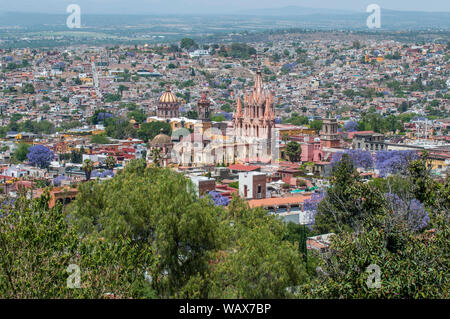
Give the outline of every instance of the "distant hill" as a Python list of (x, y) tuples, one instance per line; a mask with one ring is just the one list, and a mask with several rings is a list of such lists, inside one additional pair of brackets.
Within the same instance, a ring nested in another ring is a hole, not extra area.
[(350, 14), (358, 13), (357, 11), (343, 10), (332, 9), (312, 8), (297, 6), (285, 6), (287, 7), (273, 8), (268, 8), (249, 10), (239, 11), (234, 14), (245, 15), (270, 16), (290, 16), (313, 15), (319, 14), (322, 15)]
[[(165, 18), (172, 18), (176, 17), (178, 22), (191, 25), (194, 21), (198, 28), (204, 26), (205, 30), (219, 25), (227, 30), (245, 29), (250, 21), (256, 29), (266, 28), (270, 29), (292, 27), (328, 29), (353, 29), (360, 30), (366, 28), (366, 20), (370, 13), (354, 11), (306, 8), (295, 6), (291, 6), (274, 9), (264, 9), (246, 10), (231, 14), (231, 13), (203, 15), (155, 15), (126, 15), (116, 14), (112, 15), (102, 14), (82, 14), (82, 24), (87, 27), (97, 27), (104, 26), (111, 27), (156, 25)], [(446, 29), (450, 29), (450, 12), (430, 12), (398, 11), (381, 9), (381, 21), (382, 29), (389, 30)], [(11, 26), (31, 27), (38, 26), (61, 28), (65, 26), (68, 14), (23, 13), (19, 12), (0, 13), (0, 27)], [(253, 17), (257, 19), (248, 18)]]

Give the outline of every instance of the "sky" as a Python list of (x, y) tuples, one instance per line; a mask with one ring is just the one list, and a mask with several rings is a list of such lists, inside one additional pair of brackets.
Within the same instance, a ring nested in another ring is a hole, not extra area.
[(450, 12), (450, 0), (444, 0), (350, 0), (230, 0), (13, 0), (0, 0), (0, 11), (5, 12), (9, 11), (24, 12), (57, 13), (65, 14), (67, 6), (72, 3), (80, 5), (82, 13), (111, 14), (180, 14), (184, 13), (188, 14), (197, 13), (201, 14), (247, 12), (255, 8), (261, 9), (294, 6), (310, 8), (320, 8), (346, 10), (365, 12), (366, 7), (370, 4), (378, 4), (381, 8), (404, 11), (425, 11)]

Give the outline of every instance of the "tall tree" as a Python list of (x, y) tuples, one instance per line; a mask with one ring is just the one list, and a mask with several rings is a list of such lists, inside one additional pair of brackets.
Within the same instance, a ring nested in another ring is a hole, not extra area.
[(50, 162), (54, 157), (54, 153), (47, 147), (43, 145), (34, 145), (36, 146), (31, 146), (28, 151), (27, 157), (30, 163), (41, 168), (44, 168), (49, 166)]
[(161, 151), (158, 147), (154, 147), (150, 152), (150, 157), (153, 163), (156, 167), (160, 167), (161, 165), (161, 161), (162, 159), (161, 155)]
[(333, 174), (331, 178), (330, 185), (323, 200), (319, 203), (314, 227), (315, 231), (322, 233), (335, 232), (339, 233), (345, 230), (357, 230), (360, 226), (362, 220), (379, 209), (384, 201), (382, 194), (374, 190), (374, 186), (361, 182), (361, 178), (354, 165), (352, 160), (349, 155), (344, 153), (341, 159), (333, 169)]
[(287, 143), (286, 148), (286, 153), (288, 156), (290, 161), (295, 162), (299, 161), (300, 160), (300, 156), (302, 151), (301, 146), (300, 144), (294, 141), (291, 141)]
[(105, 164), (107, 168), (111, 170), (115, 168), (116, 166), (116, 160), (114, 156), (108, 156), (105, 161)]
[(144, 247), (118, 236), (114, 241), (105, 241), (101, 239), (82, 239), (67, 222), (66, 215), (63, 211), (62, 206), (58, 204), (53, 208), (48, 208), (49, 195), (45, 194), (40, 199), (28, 200), (21, 196), (13, 207), (3, 205), (0, 221), (0, 295), (4, 298), (122, 298), (154, 298), (156, 295), (145, 275), (157, 262), (150, 246)]
[(76, 228), (82, 238), (103, 238), (106, 242), (114, 241), (117, 236), (122, 236), (145, 247), (151, 247), (157, 262), (154, 268), (149, 267), (148, 273), (152, 280), (152, 287), (159, 297), (195, 298), (256, 297), (281, 297), (291, 295), (286, 288), (298, 286), (305, 280), (305, 272), (301, 257), (295, 245), (284, 241), (284, 227), (281, 221), (263, 210), (250, 210), (243, 201), (235, 198), (226, 209), (219, 205), (215, 205), (210, 196), (198, 197), (192, 183), (182, 175), (167, 169), (146, 167), (145, 161), (139, 160), (130, 163), (112, 179), (101, 182), (88, 182), (80, 185), (78, 198), (69, 208), (70, 223)]
[(92, 161), (89, 159), (87, 159), (83, 162), (82, 169), (85, 172), (86, 180), (90, 180), (91, 174), (93, 170), (94, 166)]
[(23, 162), (27, 157), (28, 151), (30, 147), (30, 145), (26, 143), (19, 143), (13, 155), (13, 160), (20, 162)]
[(102, 237), (109, 241), (120, 235), (152, 247), (158, 260), (157, 267), (148, 273), (153, 279), (153, 286), (162, 297), (180, 296), (185, 286), (198, 275), (204, 274), (208, 267), (208, 252), (217, 245), (218, 224), (215, 219), (217, 214), (215, 206), (208, 205), (208, 199), (197, 200), (193, 186), (184, 177), (169, 170), (146, 168), (145, 161), (140, 160), (131, 163), (112, 179), (99, 183), (87, 183), (80, 185), (80, 193), (71, 210), (72, 221), (83, 236)]

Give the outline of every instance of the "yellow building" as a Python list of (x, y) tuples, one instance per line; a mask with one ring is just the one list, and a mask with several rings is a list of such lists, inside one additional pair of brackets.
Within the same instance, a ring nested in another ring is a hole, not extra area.
[(85, 77), (80, 79), (81, 81), (84, 85), (87, 84), (91, 84), (93, 83), (93, 79), (88, 77)]
[(167, 119), (154, 116), (150, 117), (148, 117), (146, 121), (147, 123), (156, 122), (165, 122), (169, 124), (173, 132), (174, 131), (178, 129), (183, 128), (194, 130), (196, 124), (201, 123), (199, 122), (201, 121), (184, 118), (173, 118)]
[(278, 127), (278, 125), (276, 126), (277, 130), (279, 130), (280, 136), (280, 137), (286, 134), (289, 136), (302, 135), (315, 135), (316, 133), (314, 129), (310, 129), (308, 128), (295, 126), (289, 127)]
[(450, 160), (450, 155), (446, 154), (429, 153), (428, 157), (429, 161), (427, 166), (433, 170), (445, 170), (449, 168)]

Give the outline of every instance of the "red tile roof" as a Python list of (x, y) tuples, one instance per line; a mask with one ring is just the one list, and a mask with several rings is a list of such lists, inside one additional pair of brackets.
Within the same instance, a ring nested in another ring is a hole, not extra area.
[(230, 170), (245, 171), (249, 172), (250, 171), (254, 171), (260, 169), (260, 166), (254, 165), (249, 165), (237, 164), (233, 164), (228, 167)]
[(349, 139), (353, 139), (355, 134), (372, 134), (376, 132), (372, 131), (355, 131), (353, 132), (348, 132), (348, 137)]
[(293, 196), (278, 198), (271, 198), (250, 200), (248, 205), (252, 208), (257, 207), (262, 207), (275, 206), (291, 204), (298, 204), (303, 203), (306, 199), (310, 199), (312, 195), (313, 194), (305, 194), (301, 195)]

